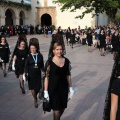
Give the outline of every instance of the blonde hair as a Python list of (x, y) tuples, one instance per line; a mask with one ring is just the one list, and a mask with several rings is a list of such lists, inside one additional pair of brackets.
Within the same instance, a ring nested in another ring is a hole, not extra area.
[(63, 47), (62, 46), (59, 42), (56, 42), (55, 44), (54, 42), (53, 49), (54, 50), (59, 46)]

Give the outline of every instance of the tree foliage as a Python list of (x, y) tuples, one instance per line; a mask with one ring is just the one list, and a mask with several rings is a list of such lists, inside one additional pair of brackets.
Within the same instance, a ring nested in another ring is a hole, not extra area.
[(119, 22), (120, 20), (120, 11), (119, 9), (116, 15), (115, 20), (117, 22)]
[(76, 17), (76, 18), (80, 18), (82, 19), (85, 15), (85, 14), (93, 12), (96, 14), (93, 14), (93, 17), (99, 13), (106, 13), (107, 15), (111, 20), (114, 19), (117, 12), (120, 7), (120, 0), (53, 0), (53, 2), (60, 5), (61, 6), (61, 10), (62, 12), (66, 10), (71, 10), (69, 11), (73, 12), (77, 10), (82, 8), (82, 7), (86, 8), (85, 11), (82, 12), (82, 14), (80, 14), (77, 16)]

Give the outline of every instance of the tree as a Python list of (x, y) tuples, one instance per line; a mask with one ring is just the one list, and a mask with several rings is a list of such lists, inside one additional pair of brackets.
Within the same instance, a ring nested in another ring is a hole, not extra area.
[(116, 22), (120, 22), (120, 11), (119, 9), (116, 15), (115, 20)]
[(120, 7), (120, 0), (53, 0), (53, 2), (60, 5), (61, 6), (61, 10), (62, 12), (66, 10), (71, 10), (69, 11), (73, 12), (77, 10), (82, 8), (82, 7), (86, 8), (84, 12), (81, 14), (75, 17), (78, 18), (82, 19), (85, 15), (85, 14), (93, 12), (96, 14), (93, 14), (93, 17), (99, 13), (106, 13), (108, 17), (110, 20), (111, 21), (113, 22), (115, 19), (116, 14), (118, 10)]

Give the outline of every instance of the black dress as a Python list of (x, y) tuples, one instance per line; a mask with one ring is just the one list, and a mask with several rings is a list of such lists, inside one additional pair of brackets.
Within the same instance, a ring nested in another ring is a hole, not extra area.
[(100, 46), (100, 48), (104, 48), (106, 45), (106, 40), (105, 42), (106, 37), (105, 34), (99, 34)]
[(20, 75), (24, 73), (25, 62), (28, 54), (28, 49), (24, 49), (22, 50), (18, 48), (17, 48), (14, 54), (17, 58), (16, 62), (15, 63), (15, 73), (18, 79), (19, 75)]
[(88, 32), (87, 37), (88, 46), (91, 46), (93, 44), (92, 39), (92, 35), (93, 34), (89, 33)]
[[(46, 76), (50, 76), (47, 78), (49, 78), (48, 91), (50, 99), (51, 109), (56, 110), (64, 109), (67, 108), (68, 94), (68, 90), (69, 86), (68, 85), (67, 76), (70, 75), (70, 61), (66, 58), (65, 57), (65, 62), (63, 66), (64, 67), (60, 67), (55, 64), (51, 59), (46, 62), (46, 66), (48, 66), (44, 68), (46, 68), (45, 73), (46, 71)], [(51, 69), (48, 69), (49, 68)]]
[(113, 33), (111, 42), (113, 47), (113, 51), (117, 52), (118, 51), (120, 50), (120, 45), (119, 36), (117, 35), (116, 37), (115, 34), (114, 35)]
[(48, 35), (48, 28), (45, 28), (45, 34)]
[(9, 61), (9, 59), (10, 51), (9, 46), (7, 42), (5, 45), (0, 44), (0, 57), (3, 61), (3, 63), (8, 63)]
[(112, 93), (118, 96), (118, 107), (116, 116), (116, 120), (120, 120), (120, 79), (116, 78), (118, 79), (114, 79), (111, 89), (111, 93)]
[(75, 42), (75, 34), (71, 34), (70, 37), (70, 43), (74, 44)]
[(67, 40), (70, 39), (71, 33), (67, 31), (66, 34), (66, 38)]
[[(35, 90), (39, 92), (39, 91), (41, 87), (41, 70), (44, 70), (44, 64), (43, 57), (41, 53), (38, 53), (37, 57), (38, 55), (37, 67), (35, 67), (35, 62), (32, 55), (30, 53), (27, 57), (27, 58), (25, 66), (25, 73), (28, 73), (28, 85), (30, 90)], [(33, 56), (36, 57), (36, 55)]]

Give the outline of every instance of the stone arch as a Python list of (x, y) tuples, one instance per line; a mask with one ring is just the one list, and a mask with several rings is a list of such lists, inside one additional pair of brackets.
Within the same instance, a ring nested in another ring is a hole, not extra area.
[(25, 25), (25, 17), (26, 19), (25, 13), (22, 9), (19, 13), (19, 25)]
[(41, 19), (42, 15), (47, 14), (49, 14), (51, 17), (52, 23), (51, 24), (56, 26), (57, 24), (56, 18), (57, 14), (56, 7), (50, 6), (52, 7), (43, 7), (37, 8), (37, 24), (41, 24)]
[(44, 13), (41, 17), (41, 25), (43, 26), (46, 25), (44, 26), (48, 26), (52, 25), (52, 18), (50, 14), (46, 13)]
[(12, 8), (7, 8), (5, 11), (5, 25), (15, 25), (15, 21), (16, 17), (15, 12)]

